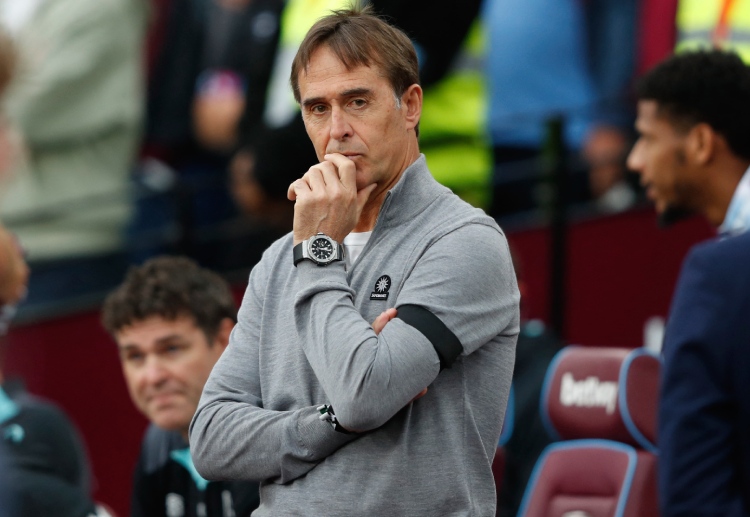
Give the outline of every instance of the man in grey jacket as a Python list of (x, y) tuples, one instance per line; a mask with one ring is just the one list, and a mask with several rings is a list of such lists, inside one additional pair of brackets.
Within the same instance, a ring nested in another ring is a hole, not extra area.
[(292, 65), (291, 81), (308, 132), (320, 161), (290, 186), (288, 196), (295, 201), (294, 231), (272, 245), (252, 272), (230, 344), (209, 377), (189, 433), (195, 468), (208, 478), (261, 480), (261, 505), (253, 515), (369, 515), (495, 515), (495, 494), (491, 465), (506, 406), (519, 327), (519, 295), (505, 237), (494, 221), (434, 181), (419, 150), (417, 137), (422, 101), (416, 54), (407, 36), (366, 11), (338, 11), (318, 21), (309, 31)]

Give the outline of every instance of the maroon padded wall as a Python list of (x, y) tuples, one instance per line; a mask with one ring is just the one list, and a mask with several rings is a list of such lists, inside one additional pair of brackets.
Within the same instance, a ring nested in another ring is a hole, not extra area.
[[(576, 223), (569, 230), (567, 273), (566, 341), (570, 343), (597, 346), (637, 347), (643, 344), (643, 326), (650, 316), (666, 316), (682, 260), (692, 245), (715, 234), (704, 220), (696, 218), (679, 223), (668, 229), (658, 229), (653, 211), (645, 209)], [(549, 250), (549, 231), (545, 228), (509, 233), (508, 237), (527, 288), (522, 304), (526, 317), (548, 320)]]

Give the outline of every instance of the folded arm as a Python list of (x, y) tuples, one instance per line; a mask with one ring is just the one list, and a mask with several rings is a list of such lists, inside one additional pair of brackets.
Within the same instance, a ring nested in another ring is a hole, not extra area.
[(214, 368), (205, 386), (198, 409), (190, 426), (190, 443), (194, 464), (201, 475), (208, 479), (254, 480), (287, 483), (305, 474), (323, 459), (357, 436), (339, 433), (319, 420), (319, 413), (314, 405), (284, 412), (263, 408), (260, 385), (258, 344), (260, 331), (258, 322), (262, 307), (258, 293), (263, 292), (261, 287), (263, 274), (254, 270), (251, 277), (229, 345)]
[[(341, 424), (348, 429), (363, 431), (379, 428), (434, 381), (440, 370), (441, 360), (430, 337), (397, 316), (377, 335), (354, 307), (343, 267), (329, 266), (324, 271), (312, 264), (302, 263), (298, 267), (300, 285), (295, 304), (295, 323), (305, 355), (327, 394)], [(453, 231), (434, 242), (404, 275), (405, 281), (399, 293), (396, 306), (416, 305), (431, 313), (459, 340), (462, 355), (469, 354), (502, 333), (518, 333), (518, 293), (505, 237), (495, 228), (479, 224), (472, 224)]]

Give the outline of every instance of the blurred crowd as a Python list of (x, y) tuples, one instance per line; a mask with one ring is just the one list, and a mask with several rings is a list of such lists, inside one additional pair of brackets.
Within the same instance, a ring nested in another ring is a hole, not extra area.
[[(36, 0), (0, 1), (0, 24), (13, 41), (18, 63), (4, 102), (3, 155), (13, 154), (13, 166), (2, 176), (0, 218), (17, 235), (34, 269), (28, 299), (21, 309), (42, 309), (61, 300), (95, 301), (120, 278), (126, 266), (159, 253), (184, 253), (219, 271), (248, 271), (270, 242), (290, 229), (292, 206), (286, 199), (287, 186), (317, 160), (288, 87), (289, 62), (307, 28), (324, 12), (347, 5), (347, 1), (261, 0)], [(459, 7), (450, 2), (371, 0), (375, 10), (408, 32), (418, 50), (425, 97), (419, 144), (437, 180), (498, 219), (545, 214), (554, 196), (551, 163), (564, 163), (568, 172), (564, 200), (608, 214), (632, 207), (641, 195), (636, 181), (627, 172), (624, 159), (634, 139), (632, 85), (637, 76), (676, 48), (714, 41), (714, 22), (697, 22), (704, 10), (707, 19), (716, 14), (697, 1), (599, 0), (591, 2), (544, 0), (470, 0)]]
[[(96, 300), (121, 277), (125, 267), (159, 253), (184, 253), (219, 271), (248, 270), (272, 240), (290, 229), (292, 206), (286, 199), (287, 186), (317, 160), (288, 87), (289, 62), (308, 27), (324, 12), (347, 5), (346, 1), (262, 0), (38, 0), (25, 2), (0, 1), (0, 23), (13, 40), (18, 63), (4, 102), (6, 153), (14, 152), (13, 165), (2, 177), (0, 218), (19, 238), (34, 271), (25, 308), (42, 308), (61, 299)], [(633, 103), (629, 96), (640, 49), (648, 39), (638, 30), (648, 9), (634, 1), (471, 0), (458, 7), (452, 2), (372, 0), (375, 10), (404, 29), (418, 48), (425, 104), (420, 126), (420, 145), (437, 179), (496, 218), (544, 209), (550, 197), (548, 179), (549, 122), (560, 118), (564, 127), (560, 150), (572, 170), (569, 200), (592, 203), (604, 212), (624, 210), (634, 203), (638, 192), (623, 163), (632, 140)]]
[[(219, 271), (248, 271), (270, 242), (290, 229), (292, 206), (286, 199), (287, 186), (317, 160), (288, 87), (289, 62), (308, 26), (325, 11), (347, 5), (347, 1), (261, 0), (33, 0), (27, 2), (0, 1), (0, 24), (15, 46), (18, 65), (5, 97), (2, 152), (13, 164), (2, 177), (0, 219), (17, 235), (34, 269), (25, 308), (43, 308), (60, 300), (96, 300), (121, 277), (125, 267), (161, 252), (186, 254)], [(551, 163), (564, 163), (568, 172), (564, 200), (605, 214), (625, 210), (638, 202), (641, 192), (624, 164), (634, 138), (632, 86), (637, 76), (677, 48), (722, 42), (742, 50), (744, 44), (738, 26), (743, 23), (744, 2), (734, 2), (732, 20), (719, 12), (722, 2), (625, 0), (569, 1), (470, 0), (458, 7), (451, 2), (371, 0), (375, 10), (408, 32), (418, 50), (425, 97), (419, 144), (436, 178), (474, 205), (501, 219), (546, 213), (554, 196)]]

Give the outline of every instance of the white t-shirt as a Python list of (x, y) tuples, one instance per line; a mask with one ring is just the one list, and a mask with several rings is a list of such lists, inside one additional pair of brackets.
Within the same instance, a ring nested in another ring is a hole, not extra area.
[(736, 234), (741, 233), (750, 229), (750, 167), (745, 172), (733, 195), (724, 220), (719, 229), (720, 233), (725, 234)]
[(0, 1), (0, 23), (10, 34), (15, 34), (21, 30), (31, 18), (34, 14), (36, 10), (42, 2), (42, 0), (16, 0), (14, 1)]
[(343, 241), (343, 245), (345, 249), (345, 257), (347, 268), (348, 270), (355, 263), (361, 252), (371, 237), (372, 231), (367, 232), (351, 233), (346, 236)]

